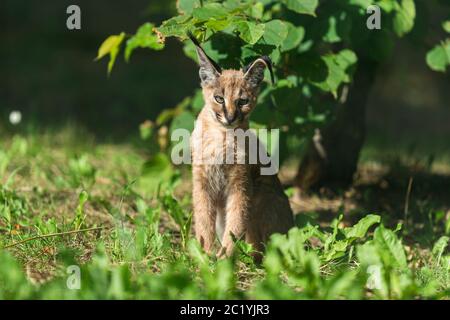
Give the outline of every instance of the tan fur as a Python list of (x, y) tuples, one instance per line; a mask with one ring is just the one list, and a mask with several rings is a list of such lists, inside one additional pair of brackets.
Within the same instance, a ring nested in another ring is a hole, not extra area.
[[(265, 249), (263, 245), (274, 232), (285, 233), (293, 226), (293, 215), (287, 198), (277, 176), (265, 176), (260, 174), (260, 164), (206, 164), (196, 162), (195, 158), (203, 155), (203, 159), (214, 159), (222, 156), (227, 147), (237, 148), (235, 141), (230, 142), (234, 145), (230, 146), (225, 145), (226, 129), (248, 129), (248, 117), (255, 106), (258, 90), (247, 83), (243, 70), (224, 70), (213, 83), (203, 84), (203, 93), (205, 105), (198, 117), (191, 141), (193, 159), (193, 197), (195, 232), (197, 238), (207, 252), (212, 252), (216, 237), (216, 230), (222, 247), (218, 254), (232, 255), (233, 243), (230, 232), (237, 238), (244, 238), (247, 242), (252, 244), (256, 250), (261, 251)], [(241, 115), (230, 126), (226, 121), (222, 105), (216, 102), (214, 95), (223, 95), (228, 116), (237, 112), (236, 100), (244, 98), (249, 101), (247, 105), (241, 107)], [(201, 145), (197, 142), (203, 139)]]

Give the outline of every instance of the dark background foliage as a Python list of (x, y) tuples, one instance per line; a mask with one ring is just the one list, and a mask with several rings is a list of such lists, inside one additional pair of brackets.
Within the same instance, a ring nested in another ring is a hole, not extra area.
[[(178, 41), (170, 38), (164, 51), (136, 50), (127, 66), (122, 58), (117, 59), (114, 71), (108, 79), (106, 72), (107, 61), (94, 62), (98, 47), (107, 36), (125, 31), (132, 33), (147, 20), (158, 23), (175, 14), (174, 2), (166, 1), (46, 1), (4, 0), (1, 5), (0, 36), (2, 40), (0, 62), (0, 108), (1, 122), (5, 127), (10, 110), (22, 110), (24, 122), (33, 128), (59, 127), (69, 122), (80, 125), (95, 133), (99, 137), (121, 139), (138, 133), (138, 124), (147, 119), (154, 119), (162, 109), (172, 107), (196, 89), (199, 84), (196, 65), (182, 53), (182, 47)], [(425, 64), (424, 57), (428, 48), (414, 45), (407, 37), (396, 42), (393, 55), (379, 70), (368, 102), (368, 140), (380, 142), (387, 147), (396, 145), (398, 141), (426, 148), (437, 144), (436, 151), (450, 147), (447, 138), (450, 134), (449, 75), (431, 71)], [(67, 15), (65, 11), (69, 4), (78, 4), (82, 10), (82, 31), (68, 31), (65, 25)], [(438, 31), (426, 40), (431, 46), (442, 38)], [(442, 12), (434, 12), (431, 19), (442, 16)]]

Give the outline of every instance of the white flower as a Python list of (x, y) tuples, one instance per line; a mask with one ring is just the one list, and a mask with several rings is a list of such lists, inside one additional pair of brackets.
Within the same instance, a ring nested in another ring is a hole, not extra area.
[(12, 125), (16, 125), (20, 123), (22, 119), (22, 115), (20, 111), (12, 111), (9, 116), (9, 120)]

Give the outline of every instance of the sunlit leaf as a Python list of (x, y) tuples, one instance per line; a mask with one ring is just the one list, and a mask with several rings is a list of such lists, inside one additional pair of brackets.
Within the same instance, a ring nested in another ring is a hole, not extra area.
[(164, 44), (159, 41), (158, 37), (154, 31), (154, 25), (150, 23), (146, 23), (137, 30), (136, 34), (129, 39), (126, 44), (125, 53), (125, 60), (128, 62), (133, 51), (137, 48), (147, 48), (155, 50), (160, 50), (164, 48)]
[(385, 264), (392, 265), (399, 268), (407, 268), (407, 262), (405, 252), (403, 246), (401, 242), (393, 231), (385, 228), (382, 224), (374, 231), (374, 244), (379, 248), (378, 251), (383, 259)]
[(281, 2), (285, 4), (287, 8), (298, 13), (302, 14), (306, 14), (315, 16), (315, 11), (320, 1), (316, 0), (281, 0)]
[(434, 47), (432, 50), (427, 53), (426, 60), (427, 63), (430, 68), (435, 71), (445, 72), (447, 68), (450, 64), (450, 40), (448, 40)]
[(177, 0), (176, 3), (177, 9), (179, 13), (188, 15), (192, 14), (193, 9), (200, 6), (201, 2), (200, 0)]
[(265, 28), (265, 24), (258, 24), (253, 22), (247, 21), (241, 21), (237, 23), (237, 30), (241, 39), (250, 44), (254, 44), (263, 36)]
[(286, 22), (285, 23), (288, 27), (288, 33), (282, 44), (281, 49), (281, 51), (288, 51), (293, 49), (299, 46), (299, 45), (303, 39), (305, 34), (305, 30), (302, 26), (297, 27), (290, 23)]
[(277, 46), (279, 46), (283, 43), (286, 38), (288, 34), (288, 28), (287, 24), (280, 20), (271, 20), (271, 21), (265, 24), (264, 33), (263, 38), (266, 44)]
[(401, 0), (401, 4), (397, 10), (394, 17), (393, 26), (395, 32), (398, 36), (402, 36), (412, 30), (416, 14), (414, 0)]

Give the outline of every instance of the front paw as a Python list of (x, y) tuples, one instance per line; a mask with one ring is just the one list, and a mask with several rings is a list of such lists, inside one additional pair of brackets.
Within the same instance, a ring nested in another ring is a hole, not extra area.
[(232, 241), (228, 243), (226, 243), (225, 242), (216, 255), (217, 258), (223, 258), (232, 256), (234, 249), (234, 244)]
[(216, 258), (218, 259), (221, 259), (226, 257), (226, 249), (223, 247), (222, 246), (216, 254)]

